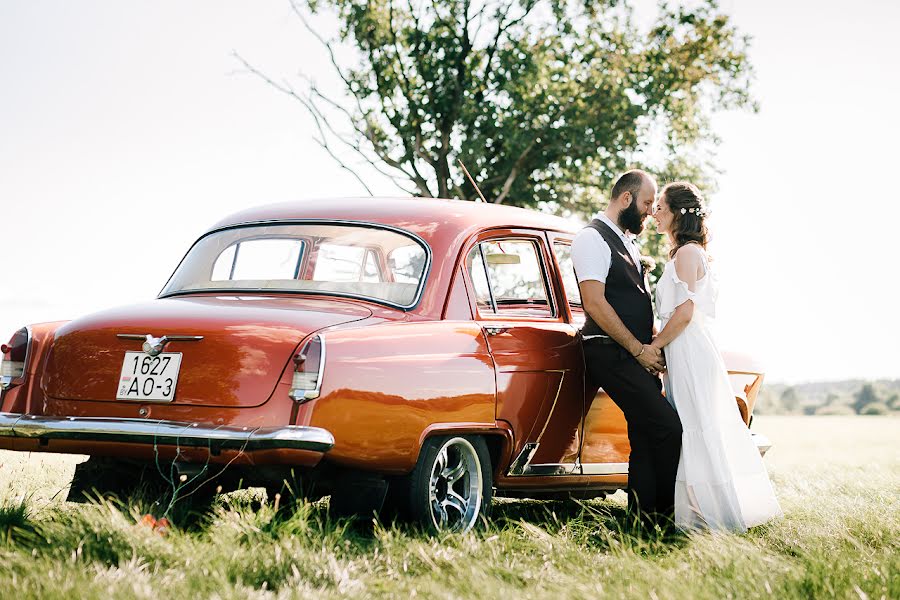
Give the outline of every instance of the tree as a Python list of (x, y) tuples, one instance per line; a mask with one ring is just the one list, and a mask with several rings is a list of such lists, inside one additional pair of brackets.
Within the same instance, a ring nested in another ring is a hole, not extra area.
[(854, 401), (852, 405), (857, 414), (863, 414), (864, 409), (867, 405), (879, 402), (881, 402), (881, 400), (876, 393), (872, 384), (866, 383), (861, 388), (854, 396)]
[(795, 413), (800, 407), (800, 398), (795, 388), (793, 387), (788, 387), (783, 392), (780, 398), (783, 410), (787, 413)]
[[(346, 169), (357, 174), (337, 148), (342, 146), (390, 178), (405, 192), (422, 196), (476, 199), (476, 193), (457, 164), (461, 158), (489, 201), (581, 214), (595, 211), (617, 173), (639, 164), (656, 172), (709, 183), (708, 146), (715, 141), (708, 118), (716, 108), (754, 107), (748, 89), (751, 71), (746, 54), (747, 43), (712, 0), (691, 7), (663, 8), (648, 34), (640, 33), (628, 3), (622, 0), (452, 0), (431, 3), (385, 0), (291, 0), (291, 5), (310, 33), (320, 40), (344, 86), (344, 98), (327, 93), (307, 78), (301, 87), (274, 80), (241, 58), (246, 67), (301, 103), (318, 127), (318, 142)], [(324, 35), (310, 23), (313, 16), (326, 12), (336, 14), (342, 26), (334, 36)], [(341, 50), (350, 50), (357, 59), (347, 60)]]
[(886, 403), (889, 408), (894, 411), (900, 410), (900, 394), (894, 393), (888, 399)]

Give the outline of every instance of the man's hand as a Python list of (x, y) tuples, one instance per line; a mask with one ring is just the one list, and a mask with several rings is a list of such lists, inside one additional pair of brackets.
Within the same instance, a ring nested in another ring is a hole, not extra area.
[(665, 362), (661, 350), (648, 344), (644, 344), (639, 355), (635, 357), (639, 364), (646, 369), (652, 374), (656, 374), (665, 371)]

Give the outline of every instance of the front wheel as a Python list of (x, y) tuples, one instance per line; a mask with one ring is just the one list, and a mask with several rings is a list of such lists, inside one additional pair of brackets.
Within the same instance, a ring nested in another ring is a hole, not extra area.
[(469, 530), (482, 518), (488, 516), (492, 497), (491, 464), (486, 444), (481, 437), (441, 436), (427, 439), (423, 445), (416, 466), (410, 475), (409, 498), (410, 517), (431, 531), (447, 530), (463, 532)]

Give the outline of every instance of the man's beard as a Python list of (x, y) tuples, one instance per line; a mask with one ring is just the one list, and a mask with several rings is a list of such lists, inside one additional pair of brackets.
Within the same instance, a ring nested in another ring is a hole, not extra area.
[(644, 222), (645, 216), (640, 213), (637, 207), (637, 203), (634, 200), (628, 207), (621, 211), (618, 217), (618, 224), (623, 230), (628, 231), (636, 235), (640, 234), (644, 228)]

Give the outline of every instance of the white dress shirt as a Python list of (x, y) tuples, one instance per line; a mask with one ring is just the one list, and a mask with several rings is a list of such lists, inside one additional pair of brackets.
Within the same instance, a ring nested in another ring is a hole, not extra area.
[[(591, 227), (586, 227), (579, 232), (574, 239), (572, 246), (572, 259), (578, 282), (589, 280), (595, 280), (605, 284), (611, 264), (611, 249), (598, 231)], [(621, 239), (625, 247), (628, 251), (639, 273), (641, 272), (640, 253), (634, 242), (635, 236), (629, 232), (624, 232), (602, 212), (598, 212), (593, 218), (602, 221), (612, 229)]]
[[(574, 239), (572, 245), (571, 255), (578, 282), (589, 280), (595, 280), (605, 284), (611, 264), (611, 250), (609, 246), (597, 230), (591, 227), (586, 227), (579, 232)], [(640, 254), (634, 242), (635, 236), (629, 232), (625, 233), (602, 212), (598, 212), (593, 218), (601, 221), (608, 225), (621, 239), (640, 273), (641, 271)], [(596, 337), (609, 337), (604, 335), (584, 336), (584, 340)]]

